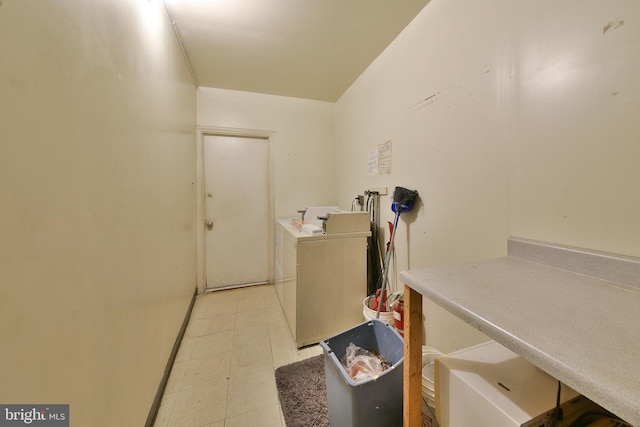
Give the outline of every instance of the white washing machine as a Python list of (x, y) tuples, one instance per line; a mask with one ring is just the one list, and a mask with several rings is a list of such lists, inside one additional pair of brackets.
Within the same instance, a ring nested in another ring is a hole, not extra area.
[[(275, 261), (276, 291), (297, 347), (315, 344), (322, 340), (351, 328), (363, 322), (362, 311), (362, 303), (367, 291), (367, 239), (370, 233), (368, 212), (344, 214), (332, 214), (333, 223), (323, 229), (322, 234), (307, 234), (292, 225), (289, 220), (279, 220), (276, 225), (276, 257)], [(334, 221), (340, 217), (343, 221)]]

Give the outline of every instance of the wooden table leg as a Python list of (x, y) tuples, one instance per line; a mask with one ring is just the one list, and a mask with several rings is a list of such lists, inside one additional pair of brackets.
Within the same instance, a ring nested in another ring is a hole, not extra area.
[(422, 370), (422, 295), (406, 285), (404, 287), (404, 358), (403, 397), (403, 423), (404, 427), (417, 427), (421, 426), (422, 418), (422, 386), (421, 382)]

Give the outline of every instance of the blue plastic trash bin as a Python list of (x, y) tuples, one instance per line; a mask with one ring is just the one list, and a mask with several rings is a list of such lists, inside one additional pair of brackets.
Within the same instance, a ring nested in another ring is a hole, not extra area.
[[(403, 339), (394, 328), (377, 319), (374, 319), (320, 342), (324, 355), (328, 409), (330, 426), (335, 427), (351, 426), (356, 427), (393, 427), (402, 425), (403, 407), (403, 371), (404, 349)], [(393, 365), (378, 377), (360, 382), (354, 382), (349, 375), (341, 362), (350, 343), (380, 355)]]

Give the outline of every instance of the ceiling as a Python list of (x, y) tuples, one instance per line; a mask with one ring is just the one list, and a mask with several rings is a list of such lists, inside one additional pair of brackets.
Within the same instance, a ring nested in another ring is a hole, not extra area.
[(198, 86), (254, 92), (335, 102), (353, 82), (424, 7), (430, 0), (165, 0), (166, 7), (174, 23)]

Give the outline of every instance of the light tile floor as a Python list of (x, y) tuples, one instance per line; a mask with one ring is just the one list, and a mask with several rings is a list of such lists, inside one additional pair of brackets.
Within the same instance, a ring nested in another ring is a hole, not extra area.
[(273, 285), (263, 285), (208, 293), (197, 297), (189, 323), (175, 360), (154, 427), (286, 427), (278, 399), (274, 371), (278, 367), (322, 353), (322, 349), (317, 345), (297, 350), (279, 302)]

